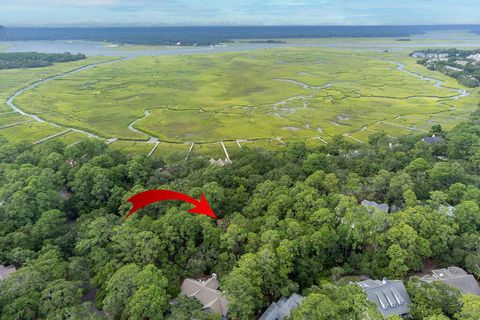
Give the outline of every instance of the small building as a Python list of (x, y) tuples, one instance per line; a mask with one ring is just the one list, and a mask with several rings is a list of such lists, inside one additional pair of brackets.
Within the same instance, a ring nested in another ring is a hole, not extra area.
[(421, 278), (421, 281), (428, 283), (436, 281), (440, 281), (450, 286), (460, 289), (463, 294), (471, 294), (480, 295), (480, 289), (479, 285), (474, 276), (469, 274), (465, 271), (458, 267), (453, 266), (446, 269), (439, 269), (433, 270), (431, 275), (428, 275)]
[(476, 53), (476, 54), (471, 55), (466, 58), (470, 59), (477, 61), (480, 61), (480, 53)]
[(222, 314), (223, 317), (226, 317), (228, 312), (228, 302), (222, 292), (218, 290), (220, 284), (215, 273), (210, 278), (206, 279), (201, 279), (197, 280), (188, 278), (184, 280), (181, 286), (181, 292), (187, 296), (192, 297), (196, 299), (203, 305), (203, 309), (212, 312)]
[(366, 294), (368, 300), (376, 304), (378, 310), (384, 318), (395, 315), (397, 315), (405, 319), (410, 318), (410, 311), (408, 305), (412, 303), (411, 299), (402, 281), (400, 280), (375, 280), (369, 279), (357, 283), (357, 285), (361, 287)]
[(297, 294), (292, 294), (289, 298), (283, 297), (277, 302), (273, 302), (262, 315), (258, 320), (282, 320), (290, 316), (292, 310), (299, 306), (300, 304), (305, 298)]
[(410, 55), (414, 58), (425, 58), (426, 56), (427, 55), (423, 52), (417, 51), (419, 52), (414, 52)]
[(378, 203), (374, 201), (370, 201), (365, 199), (360, 203), (364, 206), (368, 208), (375, 208), (382, 211), (386, 213), (388, 213), (389, 209), (390, 209), (388, 204), (378, 204)]
[(446, 66), (445, 68), (451, 71), (456, 72), (461, 72), (464, 70), (456, 67), (449, 66)]
[(226, 158), (227, 159), (220, 159), (216, 160), (212, 158), (209, 160), (209, 164), (212, 165), (214, 165), (222, 167), (228, 164), (231, 164), (232, 162), (231, 160)]
[(6, 280), (10, 275), (16, 271), (16, 268), (13, 266), (8, 266), (0, 265), (0, 280)]
[(469, 62), (464, 60), (458, 60), (456, 61), (455, 62), (455, 63), (461, 66), (465, 67)]
[(438, 136), (434, 134), (430, 137), (427, 137), (422, 139), (422, 141), (428, 144), (433, 145), (437, 144), (441, 144), (445, 143), (445, 139), (441, 136)]

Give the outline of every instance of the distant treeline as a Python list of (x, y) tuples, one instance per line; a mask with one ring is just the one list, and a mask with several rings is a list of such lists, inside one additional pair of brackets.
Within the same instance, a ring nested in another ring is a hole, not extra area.
[(85, 28), (7, 28), (4, 37), (0, 35), (0, 39), (13, 41), (20, 40), (79, 40), (102, 41), (124, 44), (159, 45), (195, 45), (202, 46), (230, 42), (236, 39), (277, 39), (300, 38), (328, 38), (345, 37), (349, 38), (370, 37), (391, 37), (400, 38), (423, 33), (427, 31), (459, 29), (466, 29), (480, 31), (480, 26), (443, 26), (438, 26), (274, 26), (237, 26), (233, 27), (219, 26), (194, 27), (121, 27)]
[(269, 43), (278, 44), (287, 43), (286, 41), (280, 40), (273, 40), (269, 39), (271, 40), (250, 40), (238, 41), (241, 43), (264, 43), (271, 44)]
[(81, 60), (86, 58), (86, 56), (82, 54), (72, 54), (68, 52), (64, 53), (54, 54), (41, 53), (33, 52), (23, 52), (19, 53), (0, 53), (0, 69), (27, 68), (33, 68), (49, 66), (56, 62), (65, 62)]

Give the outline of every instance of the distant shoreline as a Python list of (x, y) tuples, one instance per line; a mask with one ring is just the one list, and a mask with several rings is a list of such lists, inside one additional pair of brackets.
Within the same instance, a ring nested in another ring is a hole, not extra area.
[(384, 37), (404, 39), (414, 35), (420, 35), (430, 31), (455, 30), (467, 30), (480, 35), (480, 25), (449, 25), (415, 26), (408, 26), (234, 26), (163, 27), (4, 27), (0, 37), (0, 41), (68, 40), (78, 40), (107, 42), (115, 44), (144, 45), (189, 46), (210, 46), (240, 40), (258, 43), (279, 43), (280, 39), (319, 38), (379, 38)]

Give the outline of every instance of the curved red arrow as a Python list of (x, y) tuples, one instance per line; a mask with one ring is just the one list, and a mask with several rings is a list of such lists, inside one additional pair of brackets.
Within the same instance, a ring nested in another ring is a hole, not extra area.
[(140, 209), (146, 206), (155, 202), (161, 201), (174, 200), (178, 200), (190, 203), (196, 206), (187, 212), (204, 215), (217, 219), (216, 215), (215, 215), (204, 195), (202, 194), (201, 198), (199, 201), (185, 194), (179, 192), (168, 190), (147, 190), (129, 198), (127, 201), (132, 203), (133, 206), (125, 218), (126, 219), (135, 212)]

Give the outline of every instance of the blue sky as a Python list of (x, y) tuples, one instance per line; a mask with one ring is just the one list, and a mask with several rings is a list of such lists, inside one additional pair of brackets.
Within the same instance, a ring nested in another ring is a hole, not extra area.
[(480, 24), (480, 6), (478, 0), (327, 0), (184, 0), (43, 0), (0, 0), (0, 25), (12, 26), (33, 25), (65, 26), (108, 25), (330, 25), (426, 24)]

